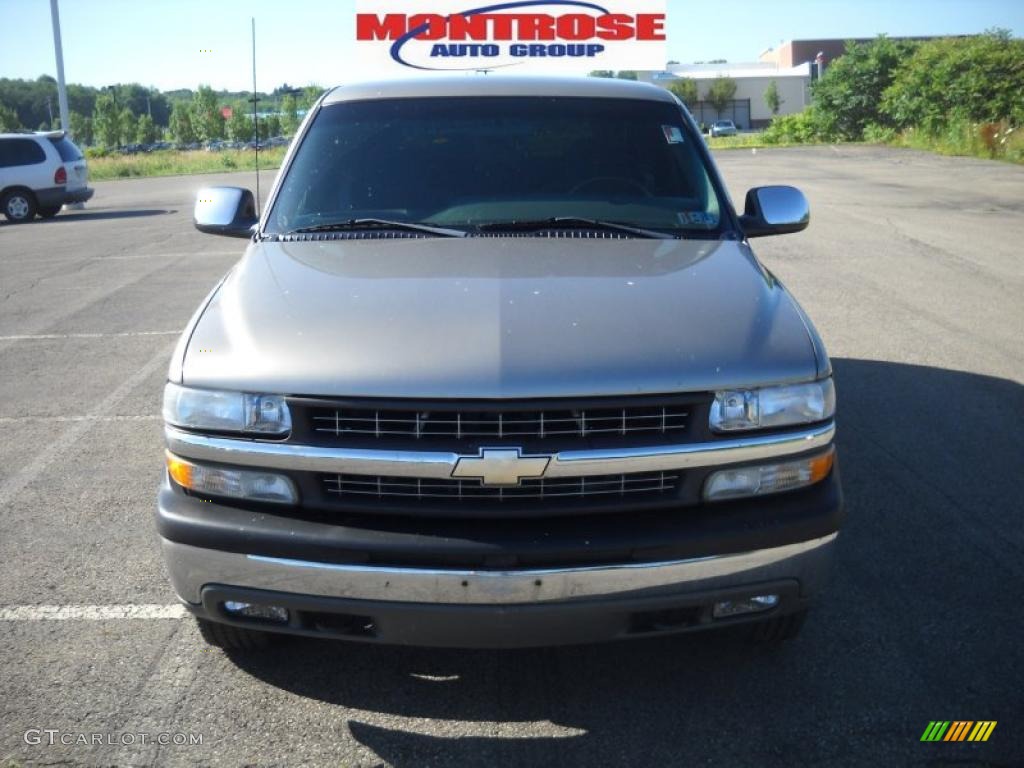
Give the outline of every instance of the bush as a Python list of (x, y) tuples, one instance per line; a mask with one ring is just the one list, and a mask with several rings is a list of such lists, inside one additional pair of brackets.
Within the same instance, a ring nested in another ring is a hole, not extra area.
[(863, 135), (864, 142), (875, 144), (887, 144), (893, 142), (898, 136), (897, 131), (891, 127), (887, 126), (882, 126), (875, 123), (870, 123), (864, 128)]
[(916, 49), (917, 43), (891, 40), (882, 36), (872, 42), (860, 44), (848, 43), (845, 54), (833, 62), (826, 70), (824, 77), (813, 85), (813, 102), (821, 118), (822, 129), (829, 135), (844, 140), (861, 140), (867, 126), (873, 124), (885, 126), (891, 124), (891, 119), (881, 108), (883, 94), (893, 81), (897, 71)]
[(805, 143), (830, 140), (830, 138), (824, 129), (820, 113), (814, 107), (810, 107), (801, 112), (788, 115), (775, 117), (762, 134), (763, 141), (768, 144), (799, 143)]
[(999, 123), (1006, 120), (1015, 125), (1024, 125), (1024, 40), (1012, 39), (1007, 32), (994, 31), (980, 36), (936, 40), (922, 44), (911, 58), (900, 69), (884, 94), (882, 109), (895, 126), (902, 128), (919, 128), (934, 136), (941, 136), (955, 123)]

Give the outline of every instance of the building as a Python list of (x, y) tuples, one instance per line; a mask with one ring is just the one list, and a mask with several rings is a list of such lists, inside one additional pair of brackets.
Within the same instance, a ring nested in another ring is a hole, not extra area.
[[(781, 43), (778, 48), (769, 48), (760, 54), (759, 62), (773, 64), (781, 68), (790, 68), (805, 63), (815, 61), (819, 54), (823, 54), (826, 64), (843, 55), (848, 41), (861, 44), (871, 42), (878, 38), (855, 38), (849, 39), (792, 40)], [(913, 37), (894, 37), (889, 39), (899, 41), (916, 41), (921, 42), (937, 39), (933, 36), (917, 36)]]
[[(778, 114), (783, 115), (802, 111), (810, 102), (811, 64), (806, 62), (793, 66), (783, 67), (771, 62), (762, 61), (753, 63), (733, 64), (724, 63), (716, 64), (672, 65), (662, 72), (638, 72), (638, 79), (665, 87), (675, 80), (686, 78), (697, 81), (699, 101), (689, 107), (698, 123), (707, 124), (720, 119), (731, 119), (741, 130), (766, 127), (774, 115), (765, 100), (765, 93), (774, 81), (782, 101)], [(714, 79), (729, 77), (736, 85), (735, 97), (720, 113), (706, 99), (708, 87)]]
[[(823, 72), (831, 62), (844, 54), (848, 42), (867, 43), (877, 38), (858, 39), (823, 39), (786, 41), (761, 53), (757, 62), (732, 64), (728, 63), (671, 65), (664, 72), (638, 72), (638, 79), (665, 87), (674, 80), (686, 78), (697, 81), (700, 100), (689, 107), (698, 123), (707, 124), (719, 119), (730, 119), (741, 129), (756, 129), (766, 127), (774, 115), (765, 100), (765, 93), (774, 80), (782, 101), (777, 115), (785, 115), (800, 112), (811, 103), (810, 83)], [(733, 100), (720, 113), (706, 100), (707, 88), (714, 79), (728, 77), (737, 85)], [(892, 40), (927, 41), (936, 37), (899, 37)]]

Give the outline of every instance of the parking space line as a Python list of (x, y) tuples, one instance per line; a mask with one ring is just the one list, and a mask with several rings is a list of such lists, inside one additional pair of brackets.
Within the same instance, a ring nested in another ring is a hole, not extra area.
[(167, 331), (148, 331), (126, 332), (96, 333), (41, 334), (31, 334), (0, 336), (0, 341), (54, 340), (69, 339), (95, 339), (125, 337), (170, 336), (176, 336), (181, 334), (182, 330), (171, 330)]
[(163, 253), (159, 252), (106, 255), (98, 255), (90, 257), (90, 260), (98, 261), (119, 260), (137, 260), (155, 258), (170, 258), (201, 257), (206, 258), (224, 256), (231, 256), (240, 257), (244, 251), (235, 250), (233, 251), (206, 251), (201, 250), (192, 252), (183, 252)]
[(150, 360), (105, 397), (87, 416), (93, 417), (73, 424), (61, 434), (55, 436), (46, 448), (0, 485), (0, 508), (6, 506), (16, 495), (44, 472), (49, 464), (64, 452), (69, 449), (93, 427), (98, 418), (106, 416), (138, 386), (151, 376), (154, 372), (167, 365), (174, 345), (163, 345)]
[(186, 609), (178, 604), (124, 604), (122, 605), (28, 605), (0, 606), (0, 621), (90, 620), (182, 619), (187, 615)]
[(89, 415), (75, 416), (48, 416), (44, 415), (38, 416), (26, 415), (28, 416), (6, 417), (0, 416), (0, 424), (7, 423), (32, 422), (48, 422), (55, 423), (88, 421), (101, 422), (123, 422), (156, 421), (163, 419), (160, 415), (110, 416), (93, 416)]

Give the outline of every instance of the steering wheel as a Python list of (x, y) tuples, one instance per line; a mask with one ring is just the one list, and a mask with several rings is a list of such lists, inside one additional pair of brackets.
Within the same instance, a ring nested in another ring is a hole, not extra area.
[(587, 179), (575, 185), (568, 193), (574, 195), (586, 187), (602, 182), (612, 182), (624, 186), (632, 187), (640, 192), (643, 197), (653, 197), (652, 193), (638, 181), (624, 177), (606, 176), (600, 176)]

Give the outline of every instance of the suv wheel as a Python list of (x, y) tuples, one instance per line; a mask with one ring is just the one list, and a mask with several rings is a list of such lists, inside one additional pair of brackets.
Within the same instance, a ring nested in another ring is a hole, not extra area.
[(208, 644), (227, 650), (239, 650), (248, 651), (265, 649), (271, 645), (273, 638), (270, 634), (197, 618), (196, 621), (201, 635)]
[(749, 639), (756, 644), (775, 644), (796, 638), (801, 630), (808, 613), (806, 609), (798, 612), (776, 617), (754, 624), (750, 627)]
[(54, 218), (58, 214), (61, 209), (61, 205), (53, 206), (39, 207), (37, 212), (40, 217), (46, 219)]
[(34, 196), (28, 190), (16, 189), (5, 193), (0, 201), (0, 207), (8, 220), (13, 223), (22, 223), (32, 220), (36, 214), (37, 206)]

